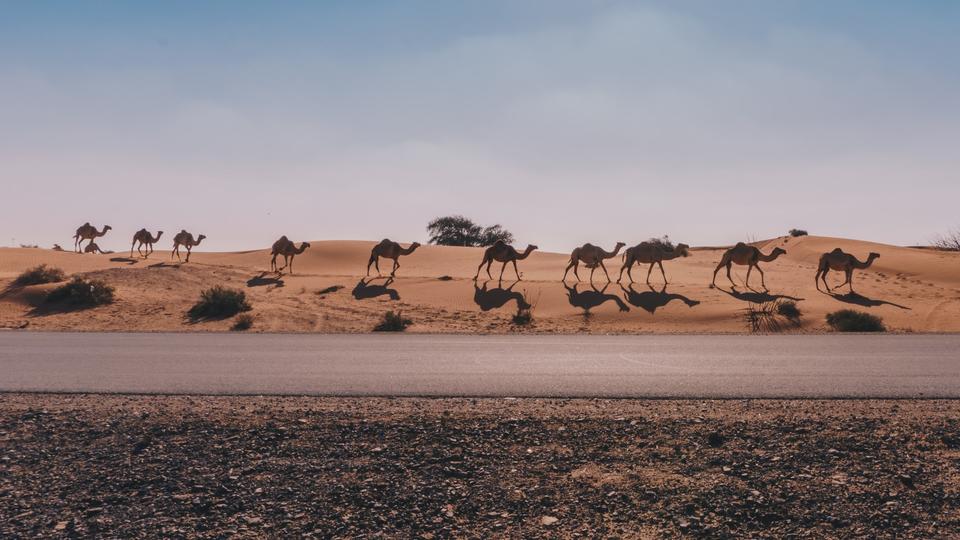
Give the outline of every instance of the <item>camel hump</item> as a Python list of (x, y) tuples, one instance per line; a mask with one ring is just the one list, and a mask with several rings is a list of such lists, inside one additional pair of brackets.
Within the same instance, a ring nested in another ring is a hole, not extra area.
[(841, 253), (843, 252), (841, 248), (838, 247), (830, 252), (836, 254)]
[(747, 244), (743, 242), (738, 242), (735, 247), (739, 248), (748, 246), (747, 245)]
[(506, 243), (501, 239), (497, 239), (492, 246), (494, 246), (501, 247), (506, 245)]

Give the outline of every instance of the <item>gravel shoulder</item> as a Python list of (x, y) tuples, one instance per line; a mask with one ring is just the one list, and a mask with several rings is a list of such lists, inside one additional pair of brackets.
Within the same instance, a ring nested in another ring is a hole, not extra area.
[(0, 537), (137, 537), (152, 538), (299, 537), (591, 537), (652, 538), (682, 536), (851, 537), (946, 538), (960, 530), (960, 401), (776, 401), (294, 398), (0, 394)]

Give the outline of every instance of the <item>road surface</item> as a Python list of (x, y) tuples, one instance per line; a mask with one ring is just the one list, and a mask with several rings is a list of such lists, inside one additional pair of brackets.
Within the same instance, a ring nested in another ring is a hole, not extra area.
[(135, 393), (421, 396), (720, 398), (960, 397), (960, 335), (680, 336), (539, 336), (196, 334), (136, 334), (0, 332), (0, 391)]

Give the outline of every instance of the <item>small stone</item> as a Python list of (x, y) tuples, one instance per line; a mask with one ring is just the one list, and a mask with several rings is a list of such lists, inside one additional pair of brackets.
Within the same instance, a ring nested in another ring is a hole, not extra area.
[(540, 521), (542, 525), (546, 526), (550, 526), (553, 525), (559, 521), (559, 519), (555, 517), (551, 516), (542, 516)]
[(57, 522), (54, 528), (54, 530), (60, 531), (61, 530), (65, 530), (67, 527), (69, 522), (67, 521), (59, 521), (61, 522)]

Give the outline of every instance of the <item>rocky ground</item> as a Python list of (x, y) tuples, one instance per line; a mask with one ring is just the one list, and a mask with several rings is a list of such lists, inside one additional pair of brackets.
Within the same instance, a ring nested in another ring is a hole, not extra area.
[(646, 538), (687, 536), (943, 538), (960, 532), (960, 401), (643, 401), (631, 400), (377, 399), (36, 395), (0, 394), (0, 537), (424, 537), (597, 537)]

